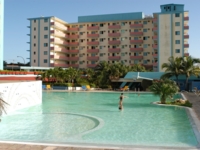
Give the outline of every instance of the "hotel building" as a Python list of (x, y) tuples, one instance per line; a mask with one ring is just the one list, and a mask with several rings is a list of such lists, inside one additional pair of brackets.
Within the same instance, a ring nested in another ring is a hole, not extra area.
[(0, 70), (3, 70), (3, 54), (4, 56), (3, 50), (3, 48), (4, 44), (3, 46), (4, 41), (3, 37), (4, 29), (4, 0), (0, 0)]
[(161, 65), (166, 62), (170, 56), (181, 57), (188, 54), (188, 50), (189, 46), (188, 41), (189, 36), (188, 33), (189, 26), (188, 25), (188, 11), (184, 11), (184, 5), (180, 4), (168, 4), (160, 6), (162, 12), (154, 13), (150, 16), (146, 16), (141, 12), (114, 14), (86, 16), (80, 16), (77, 23), (68, 23), (60, 19), (53, 16), (49, 17), (29, 18), (30, 24), (29, 28), (30, 28), (30, 51), (30, 62), (31, 66), (48, 67), (61, 67), (65, 68), (69, 67), (82, 68), (93, 68), (102, 61), (105, 61), (109, 63), (121, 62), (127, 65), (140, 64), (155, 71), (163, 71)]

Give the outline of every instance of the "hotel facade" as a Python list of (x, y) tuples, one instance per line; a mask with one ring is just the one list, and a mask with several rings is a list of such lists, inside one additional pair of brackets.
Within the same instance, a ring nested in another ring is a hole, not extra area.
[(188, 32), (189, 27), (188, 24), (189, 18), (188, 11), (184, 11), (184, 5), (180, 4), (168, 4), (160, 6), (162, 12), (154, 13), (150, 16), (146, 16), (141, 12), (116, 14), (85, 16), (80, 16), (77, 23), (68, 23), (60, 19), (53, 16), (47, 17), (29, 18), (30, 24), (29, 29), (30, 27), (30, 42), (28, 42), (30, 45), (30, 66), (47, 67), (61, 67), (66, 68), (70, 67), (79, 68), (93, 68), (102, 61), (110, 63), (120, 62), (129, 65), (140, 64), (154, 71), (163, 71), (161, 67), (163, 63), (167, 62), (170, 56), (179, 57), (187, 56), (189, 46), (188, 41), (189, 37)]

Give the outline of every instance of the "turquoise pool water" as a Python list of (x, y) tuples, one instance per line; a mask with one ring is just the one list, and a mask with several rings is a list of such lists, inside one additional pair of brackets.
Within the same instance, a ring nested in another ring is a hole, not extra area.
[(28, 141), (39, 142), (62, 143), (86, 143), (99, 144), (132, 145), (170, 146), (175, 146), (182, 147), (195, 146), (197, 145), (197, 141), (190, 123), (186, 112), (184, 108), (159, 106), (150, 103), (159, 100), (159, 98), (151, 94), (141, 94), (138, 98), (138, 95), (133, 93), (124, 93), (129, 98), (125, 98), (123, 104), (124, 108), (123, 112), (118, 110), (118, 105), (120, 93), (103, 93), (81, 92), (74, 93), (72, 92), (43, 92), (43, 104), (20, 110), (10, 115), (3, 117), (0, 126), (0, 140), (15, 141)]

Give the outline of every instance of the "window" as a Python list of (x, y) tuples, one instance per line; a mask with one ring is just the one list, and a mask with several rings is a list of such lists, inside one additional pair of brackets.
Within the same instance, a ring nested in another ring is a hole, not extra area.
[(34, 20), (34, 23), (36, 23), (36, 20)]
[(147, 32), (147, 29), (143, 29), (143, 32)]
[(122, 36), (121, 41), (124, 41), (126, 39), (123, 37)]
[(44, 19), (44, 22), (48, 22), (48, 19)]
[(103, 27), (103, 24), (100, 24), (100, 27)]
[(134, 60), (134, 64), (137, 64), (139, 61), (138, 60)]
[(175, 16), (176, 17), (180, 17), (180, 13), (176, 13)]
[(34, 63), (36, 63), (36, 60), (34, 60)]
[(49, 53), (46, 51), (44, 51), (44, 55), (47, 55)]
[(36, 38), (35, 34), (34, 36), (34, 40)]
[(44, 43), (44, 47), (48, 47), (48, 43)]
[(145, 52), (144, 51), (143, 56), (147, 56), (147, 54), (149, 53)]
[(103, 53), (100, 53), (100, 57), (103, 57)]
[(121, 48), (124, 49), (125, 47), (125, 45), (122, 45)]
[(81, 61), (79, 61), (79, 64), (83, 64), (83, 62)]
[(101, 49), (103, 49), (103, 46), (98, 47)]
[(91, 61), (91, 64), (95, 64), (95, 61)]
[(83, 38), (82, 40), (81, 38), (80, 42), (84, 42)]
[(81, 35), (83, 35), (83, 32), (78, 33)]
[(146, 35), (144, 38), (143, 36), (143, 40), (147, 40), (148, 38)]
[(180, 49), (176, 49), (175, 51), (176, 53), (180, 53)]
[(44, 30), (48, 30), (48, 27), (44, 27)]
[(34, 52), (34, 54), (35, 56), (36, 52)]
[(83, 28), (83, 25), (79, 25), (79, 28)]
[(143, 21), (143, 24), (147, 24), (147, 21)]
[(125, 22), (121, 22), (121, 26), (125, 26)]
[(180, 35), (180, 31), (175, 31), (175, 35)]
[(100, 42), (103, 42), (105, 40), (102, 38), (100, 38)]
[(100, 34), (103, 34), (104, 32), (105, 31), (100, 31)]
[(139, 38), (138, 37), (134, 37), (134, 40), (138, 40)]
[(143, 60), (143, 63), (146, 64), (149, 62), (147, 60)]
[(134, 29), (134, 32), (138, 32), (139, 30), (138, 29)]
[(34, 43), (34, 47), (36, 47), (36, 43)]
[(34, 27), (34, 31), (36, 31), (36, 27)]
[(175, 42), (176, 44), (180, 44), (180, 40), (176, 40)]
[(84, 54), (79, 54), (79, 57), (82, 57), (83, 55)]
[(47, 59), (44, 59), (44, 63), (47, 63)]
[(82, 45), (80, 48), (79, 46), (79, 50), (83, 50), (84, 48)]
[(121, 33), (125, 33), (125, 30), (121, 30)]
[(44, 35), (44, 38), (47, 39), (48, 37), (48, 35)]
[(180, 22), (175, 22), (175, 26), (180, 26)]
[(148, 44), (144, 44), (143, 47), (143, 48), (147, 48), (148, 46)]
[(125, 53), (121, 53), (121, 56), (125, 56)]

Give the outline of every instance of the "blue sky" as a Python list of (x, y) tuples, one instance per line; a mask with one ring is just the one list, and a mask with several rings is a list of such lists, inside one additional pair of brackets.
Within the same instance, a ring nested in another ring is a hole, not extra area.
[(31, 18), (45, 16), (55, 16), (65, 21), (70, 23), (77, 22), (79, 16), (89, 15), (108, 14), (115, 13), (138, 12), (142, 12), (146, 15), (151, 15), (155, 12), (160, 12), (160, 5), (172, 3), (181, 4), (185, 4), (185, 10), (189, 10), (189, 36), (190, 34), (189, 43), (190, 45), (189, 52), (193, 57), (200, 58), (200, 19), (200, 12), (199, 8), (200, 4), (200, 0), (137, 0), (5, 0), (5, 8), (4, 12), (5, 16), (4, 23), (4, 60), (8, 62), (19, 62), (23, 63), (23, 58), (17, 58), (17, 56), (22, 56), (28, 63), (29, 52), (25, 50), (29, 50), (29, 44), (26, 43), (29, 42), (29, 36), (26, 35), (30, 32), (28, 27), (30, 22), (26, 18)]

